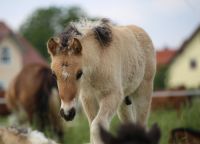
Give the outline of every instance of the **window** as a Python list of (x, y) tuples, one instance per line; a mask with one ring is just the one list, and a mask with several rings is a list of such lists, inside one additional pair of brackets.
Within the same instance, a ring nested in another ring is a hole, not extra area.
[(0, 63), (7, 64), (11, 62), (10, 49), (6, 47), (3, 47), (0, 52)]
[(191, 59), (190, 62), (190, 67), (191, 69), (195, 69), (197, 67), (197, 63), (195, 59)]

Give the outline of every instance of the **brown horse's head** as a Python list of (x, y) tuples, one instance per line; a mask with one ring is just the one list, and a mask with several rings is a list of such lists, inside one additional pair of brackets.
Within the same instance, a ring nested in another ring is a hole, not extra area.
[(82, 68), (82, 63), (81, 59), (82, 55), (81, 53), (82, 49), (80, 42), (77, 38), (73, 37), (68, 37), (68, 35), (61, 34), (61, 36), (52, 38), (48, 41), (48, 51), (51, 56), (52, 61), (51, 66), (52, 71), (54, 76), (57, 80), (58, 87), (59, 93), (61, 100), (61, 108), (60, 113), (63, 118), (68, 121), (73, 119), (75, 115), (75, 106), (77, 98), (76, 98), (79, 92), (79, 84), (83, 73)]
[[(58, 87), (59, 93), (61, 100), (61, 108), (60, 113), (62, 117), (66, 120), (72, 120), (75, 115), (75, 106), (77, 98), (79, 94), (80, 88), (80, 84), (83, 74), (84, 76), (83, 65), (83, 55), (90, 53), (91, 57), (95, 57), (94, 52), (98, 47), (108, 46), (111, 41), (111, 31), (108, 24), (107, 25), (108, 21), (104, 20), (92, 24), (94, 25), (92, 27), (90, 23), (78, 23), (77, 27), (76, 25), (71, 25), (62, 33), (56, 37), (50, 38), (47, 44), (48, 49), (48, 53), (50, 54), (52, 62), (51, 63), (51, 68), (53, 73), (57, 80)], [(96, 61), (91, 59), (88, 61)], [(81, 28), (78, 26), (82, 26)]]

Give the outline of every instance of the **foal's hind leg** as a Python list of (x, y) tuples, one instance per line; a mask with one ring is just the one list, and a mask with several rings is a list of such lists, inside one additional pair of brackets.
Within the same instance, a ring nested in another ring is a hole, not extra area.
[(153, 81), (149, 80), (143, 80), (142, 82), (136, 91), (132, 96), (134, 103), (133, 111), (134, 109), (136, 112), (136, 121), (140, 123), (145, 125), (149, 114), (150, 108), (153, 89)]
[(136, 114), (135, 109), (132, 109), (133, 105), (133, 102), (132, 97), (126, 96), (119, 108), (118, 107), (117, 114), (121, 122), (135, 122), (136, 120)]
[(130, 105), (126, 103), (126, 98), (123, 102), (118, 109), (117, 113), (119, 118), (122, 122), (138, 122), (142, 124), (145, 124), (148, 117), (149, 112), (150, 108), (152, 91), (153, 91), (153, 83), (154, 82), (150, 81), (143, 80), (139, 87), (138, 88), (134, 93), (129, 96), (131, 103)]

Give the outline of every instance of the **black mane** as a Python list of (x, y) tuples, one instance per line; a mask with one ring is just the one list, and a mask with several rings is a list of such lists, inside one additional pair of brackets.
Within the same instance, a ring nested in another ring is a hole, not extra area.
[(112, 40), (112, 33), (111, 29), (107, 26), (101, 26), (94, 28), (95, 36), (95, 37), (99, 42), (102, 46), (109, 46)]
[[(109, 46), (112, 41), (112, 31), (110, 25), (109, 26), (110, 22), (108, 19), (101, 19), (99, 25), (95, 25), (94, 27), (91, 27), (91, 31), (95, 32), (94, 33), (94, 36), (102, 47), (106, 47)], [(60, 34), (59, 37), (61, 41), (61, 50), (67, 48), (68, 46), (68, 40), (73, 37), (80, 36), (84, 36), (78, 28), (77, 26), (80, 22), (83, 29), (85, 25), (85, 27), (87, 26), (87, 22), (89, 23), (89, 22), (93, 23), (91, 21), (84, 21), (84, 22), (83, 26), (81, 22), (82, 21), (74, 23), (71, 23), (65, 30), (65, 31)], [(94, 20), (93, 22), (95, 22)]]
[(62, 48), (64, 48), (68, 47), (68, 40), (72, 37), (74, 37), (82, 34), (77, 30), (77, 28), (72, 25), (69, 25), (64, 32), (62, 32), (59, 36), (61, 40), (61, 44)]

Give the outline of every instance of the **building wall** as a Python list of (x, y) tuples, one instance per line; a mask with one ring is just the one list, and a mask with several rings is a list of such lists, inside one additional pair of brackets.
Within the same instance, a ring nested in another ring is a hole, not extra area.
[(3, 62), (1, 58), (0, 61), (0, 86), (6, 89), (11, 81), (21, 69), (22, 67), (22, 58), (19, 46), (18, 45), (12, 38), (4, 38), (0, 43), (0, 56), (2, 56), (1, 53), (4, 48), (5, 48), (9, 49), (10, 61), (9, 61), (6, 63)]
[(184, 86), (187, 88), (196, 88), (200, 87), (200, 31), (188, 44), (183, 52), (179, 55), (178, 55), (174, 61), (170, 66), (168, 70), (168, 74), (167, 83), (168, 88), (174, 88), (180, 86)]

